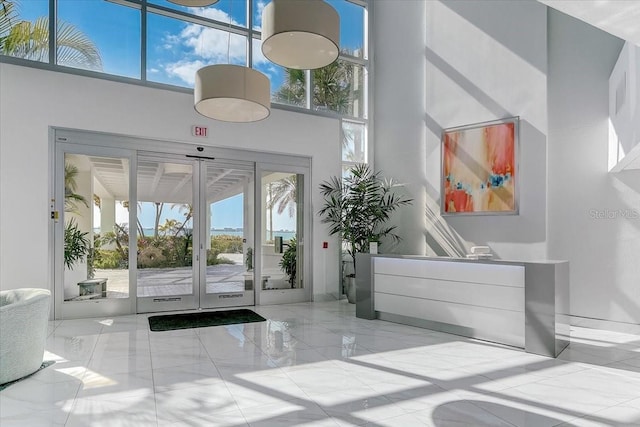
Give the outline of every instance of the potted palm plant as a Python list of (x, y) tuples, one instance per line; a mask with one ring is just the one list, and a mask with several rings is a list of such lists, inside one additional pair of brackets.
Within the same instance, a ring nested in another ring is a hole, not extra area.
[(289, 243), (283, 245), (287, 246), (287, 248), (284, 252), (282, 258), (279, 263), (280, 269), (287, 274), (289, 283), (292, 289), (294, 288), (296, 283), (297, 261), (297, 241), (295, 236), (290, 239)]
[(367, 164), (359, 164), (352, 167), (345, 178), (334, 177), (320, 184), (320, 191), (324, 199), (324, 206), (319, 212), (323, 222), (330, 225), (329, 231), (330, 235), (339, 234), (346, 246), (354, 267), (354, 273), (349, 275), (345, 279), (347, 297), (350, 303), (355, 303), (355, 259), (356, 253), (369, 253), (369, 242), (376, 242), (380, 245), (383, 238), (391, 238), (395, 243), (401, 239), (394, 231), (397, 227), (386, 225), (392, 212), (404, 205), (410, 205), (414, 200), (396, 191), (403, 186), (390, 179), (383, 178), (380, 172), (373, 172)]

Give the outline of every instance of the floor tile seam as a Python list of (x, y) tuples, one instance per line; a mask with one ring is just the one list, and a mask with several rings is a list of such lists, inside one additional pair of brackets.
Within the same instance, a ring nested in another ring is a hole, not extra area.
[(93, 360), (96, 348), (101, 335), (105, 325), (101, 325), (100, 332), (91, 349), (90, 355), (86, 361), (85, 371), (82, 376), (80, 385), (76, 391), (72, 407), (75, 407), (76, 400), (81, 388), (85, 385), (85, 379), (89, 374), (90, 370), (89, 366), (90, 366)]
[(488, 414), (498, 419), (511, 426), (515, 427), (519, 427), (518, 425), (511, 422), (501, 416), (481, 407), (481, 406), (476, 404), (466, 398), (462, 400), (462, 401), (476, 407), (477, 408), (483, 412)]
[[(31, 411), (30, 413), (44, 414), (48, 413), (52, 411), (59, 411), (66, 414), (64, 422), (60, 423), (56, 423), (55, 425), (60, 425), (64, 426), (67, 422), (72, 409), (68, 411), (64, 411), (63, 408), (55, 407), (55, 403), (51, 403), (52, 408), (44, 409), (38, 409), (29, 402), (29, 408)], [(0, 425), (3, 425), (2, 420), (6, 420), (7, 418), (22, 417), (28, 416), (26, 412), (25, 414), (16, 415), (8, 417), (0, 417)], [(75, 397), (72, 403), (71, 408), (75, 403)]]
[[(560, 426), (564, 425), (569, 426), (573, 425), (574, 422), (580, 420), (584, 420), (588, 418), (592, 418), (596, 417), (599, 418), (603, 418), (598, 416), (599, 413), (615, 408), (630, 408), (638, 410), (638, 414), (640, 417), (640, 410), (634, 407), (626, 406), (625, 404), (636, 399), (635, 398), (620, 404), (614, 405), (604, 408), (592, 413), (578, 417), (573, 418), (555, 425), (552, 427)], [(614, 421), (608, 419), (605, 421)], [(617, 424), (609, 424), (613, 426)], [(626, 425), (631, 425), (629, 424), (623, 424)]]
[[(638, 358), (640, 357), (640, 353), (638, 356), (620, 357), (622, 358), (614, 357), (610, 357), (598, 355), (593, 354), (578, 350), (573, 350), (578, 352), (579, 354), (573, 357), (578, 359), (585, 359), (581, 355), (585, 356), (591, 359), (596, 359), (596, 361), (588, 362), (577, 362), (580, 363), (592, 365), (606, 365), (612, 363), (621, 362)], [(560, 360), (565, 360), (564, 358)]]
[[(402, 407), (394, 400), (390, 398), (386, 395), (377, 393), (377, 395), (370, 397), (373, 398), (379, 398), (387, 400), (389, 402), (382, 404), (378, 405), (373, 408), (377, 409), (378, 408), (391, 407), (398, 410), (402, 415), (408, 415), (420, 411), (408, 410)], [(384, 416), (386, 415), (377, 416), (376, 420), (386, 420), (394, 418), (400, 416), (399, 414)], [(317, 402), (315, 403), (324, 410), (324, 407), (330, 408), (337, 405), (322, 405)], [(360, 397), (354, 400), (356, 402), (362, 400)], [(355, 417), (357, 417), (350, 412), (346, 414)], [(369, 423), (369, 421), (365, 420), (365, 423)], [(333, 417), (335, 416), (328, 413)]]
[(629, 403), (640, 399), (640, 392), (638, 395), (618, 404), (612, 406), (609, 408), (618, 407), (628, 407), (632, 408), (637, 409), (639, 416), (640, 414), (640, 407), (632, 406), (626, 405)]
[[(332, 419), (331, 415), (329, 414), (302, 389), (301, 388), (301, 392), (302, 392), (306, 398), (302, 398), (298, 397), (291, 400), (287, 400), (287, 402), (293, 402), (297, 400), (304, 400), (314, 405), (320, 409), (323, 413), (327, 419)], [(243, 408), (239, 408), (241, 413), (243, 416), (247, 425), (251, 426), (254, 425), (250, 422), (245, 414), (245, 411), (253, 411), (262, 407), (272, 405), (270, 404), (266, 404), (264, 405), (258, 405), (251, 407)], [(300, 412), (304, 414), (306, 410), (306, 408), (302, 409), (296, 409), (295, 412)]]
[(155, 413), (156, 426), (159, 426), (158, 405), (156, 394), (155, 383), (155, 374), (152, 368), (151, 370), (151, 379), (152, 383), (151, 385), (151, 389), (153, 396), (154, 413)]
[[(537, 383), (558, 378), (568, 375), (574, 375), (572, 374), (583, 373), (591, 368), (584, 368), (584, 369), (556, 374), (552, 376), (544, 375), (540, 374), (538, 370), (536, 370), (525, 372), (515, 373), (502, 378), (496, 379), (487, 376), (482, 374), (477, 374), (484, 376), (488, 378), (492, 381), (504, 380), (515, 376), (524, 375), (534, 377), (535, 381), (528, 382), (527, 384)], [(512, 369), (518, 369), (513, 367), (511, 368), (507, 368), (507, 370)], [(473, 366), (472, 364), (468, 366)]]
[[(627, 372), (627, 369), (610, 366), (611, 365), (620, 362), (613, 362), (606, 365), (593, 366), (592, 370), (599, 372), (604, 375), (614, 375), (623, 379), (626, 381), (630, 381), (640, 386), (640, 371), (635, 371)], [(603, 371), (602, 368), (606, 368), (615, 370), (615, 373), (607, 372)], [(625, 371), (623, 372), (618, 371)]]
[[(250, 341), (264, 356), (269, 357), (269, 356), (264, 350), (261, 345), (255, 342), (250, 338), (243, 333), (242, 335)], [(200, 345), (202, 346), (213, 363), (215, 364), (215, 361), (213, 357), (209, 351), (206, 344), (202, 341), (202, 336), (196, 334), (198, 337), (198, 341), (200, 341)]]
[(104, 396), (105, 393), (101, 393), (89, 395), (80, 395), (76, 397), (76, 400), (94, 401), (108, 404), (111, 403), (115, 404), (121, 401), (140, 397), (141, 398), (145, 398), (150, 397), (150, 393), (155, 395), (155, 390), (153, 386), (149, 389), (131, 390), (125, 390), (113, 392), (109, 392), (114, 396)]
[(138, 350), (134, 351), (118, 350), (110, 350), (108, 351), (101, 352), (100, 356), (96, 356), (95, 361), (99, 360), (132, 358), (147, 356), (151, 358), (151, 350)]
[[(50, 332), (47, 333), (47, 337), (45, 338), (48, 338), (52, 336), (57, 328), (59, 327), (62, 322), (59, 322), (56, 320), (54, 320), (49, 323), (53, 323), (53, 327)], [(58, 323), (56, 324), (57, 321)]]
[(615, 363), (626, 362), (632, 360), (640, 360), (640, 353), (637, 354), (633, 356), (627, 357), (620, 359), (613, 360), (605, 365), (605, 366), (608, 365)]
[[(247, 418), (241, 408), (236, 397), (232, 392), (227, 383), (227, 379), (223, 378), (217, 367), (216, 368), (217, 370), (221, 380), (222, 380), (226, 390), (229, 395), (233, 400), (235, 406), (235, 410), (239, 412), (243, 418), (245, 424), (249, 426), (250, 424)], [(232, 410), (233, 409), (229, 409), (219, 413), (223, 414), (226, 412), (231, 412)], [(215, 362), (214, 365), (215, 367)]]
[(202, 341), (202, 337), (198, 334), (197, 335), (201, 345), (204, 349), (209, 359), (213, 365), (216, 370), (218, 376), (223, 383), (227, 392), (233, 400), (236, 408), (242, 416), (245, 424), (250, 425), (245, 415), (242, 411), (242, 409), (239, 405), (236, 397), (231, 391), (227, 383), (227, 378), (223, 377), (222, 373), (218, 367), (209, 350)]
[[(516, 386), (498, 391), (481, 391), (473, 390), (473, 392), (484, 396), (489, 396), (504, 401), (515, 401), (520, 404), (554, 413), (563, 414), (574, 417), (570, 419), (579, 419), (587, 417), (606, 409), (621, 405), (618, 403), (613, 405), (609, 405), (602, 408), (577, 415), (575, 410), (571, 409), (566, 409), (563, 407), (558, 405), (554, 406), (550, 403), (537, 400), (532, 400), (530, 396), (520, 390), (516, 390), (521, 386)], [(504, 391), (512, 390), (518, 392), (521, 396), (515, 396), (505, 395)], [(566, 423), (569, 421), (563, 421), (557, 425)]]
[[(568, 376), (577, 374), (584, 375), (588, 371), (595, 372), (604, 375), (612, 375), (612, 374), (601, 371), (601, 367), (608, 367), (608, 365), (592, 365), (594, 366), (585, 367), (580, 370), (562, 373), (549, 377), (545, 378), (538, 382), (548, 381), (550, 380), (561, 379)], [(637, 383), (640, 387), (640, 376), (635, 378), (630, 378), (627, 376), (620, 374), (618, 376), (625, 381), (631, 381)], [(611, 367), (615, 370), (616, 368)], [(616, 363), (615, 361), (611, 363)], [(582, 364), (578, 366), (583, 366)]]

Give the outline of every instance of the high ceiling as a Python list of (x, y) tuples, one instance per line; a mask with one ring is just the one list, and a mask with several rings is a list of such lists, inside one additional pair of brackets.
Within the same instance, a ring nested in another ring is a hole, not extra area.
[(640, 46), (640, 0), (537, 0), (546, 5), (583, 21), (620, 38)]

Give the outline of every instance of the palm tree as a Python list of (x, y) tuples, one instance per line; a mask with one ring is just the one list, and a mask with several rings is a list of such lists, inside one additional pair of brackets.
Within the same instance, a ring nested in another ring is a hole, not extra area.
[(164, 202), (153, 202), (155, 209), (154, 231), (154, 238), (157, 238), (159, 234), (160, 218), (163, 210), (164, 204)]
[[(0, 0), (0, 53), (6, 55), (37, 61), (48, 62), (49, 54), (49, 17), (39, 17), (34, 22), (19, 20), (15, 0)], [(57, 26), (56, 43), (57, 49), (57, 64), (62, 65), (92, 70), (102, 70), (102, 59), (96, 46), (86, 35), (72, 24), (57, 19)]]
[(274, 100), (281, 103), (301, 106), (305, 106), (306, 96), (306, 74), (305, 70), (292, 69), (286, 68), (285, 71), (285, 81), (283, 84), (274, 95)]
[[(343, 61), (338, 60), (320, 69), (313, 70), (313, 77), (314, 85), (312, 97), (314, 108), (328, 110), (343, 114), (352, 114), (353, 102), (357, 97), (357, 88), (353, 88), (354, 67)], [(274, 101), (284, 103), (304, 106), (306, 97), (306, 74), (305, 70), (285, 69), (285, 81), (282, 85), (274, 94)]]
[(338, 234), (348, 245), (348, 253), (352, 259), (355, 272), (355, 261), (356, 253), (364, 253), (369, 252), (369, 242), (380, 242), (382, 238), (388, 237), (397, 242), (401, 239), (395, 232), (396, 226), (387, 226), (386, 224), (392, 213), (401, 207), (412, 204), (413, 199), (395, 191), (403, 187), (392, 180), (383, 178), (380, 172), (375, 172), (366, 164), (357, 164), (352, 166), (347, 177), (332, 177), (320, 184), (320, 192), (324, 199), (323, 208), (318, 212), (322, 223), (329, 224), (329, 235)]
[(185, 218), (184, 220), (176, 230), (174, 235), (177, 236), (183, 231), (186, 225), (193, 216), (193, 206), (190, 204), (172, 204), (171, 207), (172, 210), (177, 207), (178, 207), (180, 213), (184, 212)]
[(289, 216), (293, 217), (295, 210), (297, 194), (296, 175), (294, 174), (274, 182), (268, 183), (267, 207), (269, 210), (269, 220), (270, 240), (273, 240), (273, 210), (277, 207), (278, 214), (282, 214), (288, 207)]
[(77, 193), (77, 176), (79, 172), (77, 167), (73, 164), (69, 162), (65, 162), (64, 177), (65, 205), (65, 212), (77, 212), (77, 202), (83, 203), (86, 207), (90, 207), (85, 197)]
[(296, 174), (294, 174), (271, 183), (270, 196), (267, 206), (270, 210), (277, 206), (277, 213), (282, 214), (287, 208), (290, 217), (294, 216), (296, 204), (297, 186)]
[(315, 70), (313, 75), (314, 81), (313, 106), (333, 111), (342, 114), (350, 114), (352, 105), (352, 92), (351, 88), (352, 82), (352, 67), (341, 61), (335, 61), (325, 67)]
[[(144, 230), (142, 224), (141, 224), (139, 216), (136, 216), (138, 233), (139, 237), (143, 237), (144, 239)], [(121, 202), (122, 206), (128, 210), (130, 205), (128, 199), (127, 201), (123, 201)], [(137, 205), (138, 211), (141, 211), (142, 207), (141, 201), (140, 203), (139, 201)]]
[(170, 233), (174, 235), (175, 236), (176, 234), (177, 236), (176, 231), (180, 225), (178, 221), (174, 219), (165, 218), (165, 224), (159, 225), (159, 232), (161, 232), (163, 236), (165, 236)]
[(6, 0), (0, 0), (0, 43), (2, 43), (6, 35), (11, 30), (12, 24), (17, 17), (17, 12), (14, 3)]

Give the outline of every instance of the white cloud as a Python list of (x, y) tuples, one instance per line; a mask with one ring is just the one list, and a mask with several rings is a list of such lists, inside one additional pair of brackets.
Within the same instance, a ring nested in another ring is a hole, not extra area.
[(256, 65), (264, 64), (269, 62), (267, 58), (263, 55), (261, 47), (262, 47), (262, 40), (257, 39), (259, 40), (254, 40), (253, 51), (253, 63)]
[(261, 24), (262, 20), (262, 14), (264, 9), (266, 5), (265, 1), (260, 0), (257, 4), (257, 8), (254, 17), (255, 15), (255, 28), (260, 31), (262, 30)]
[(177, 62), (168, 64), (165, 67), (168, 76), (176, 77), (182, 80), (192, 86), (195, 82), (195, 74), (197, 70), (208, 64), (198, 60), (191, 61), (187, 60), (182, 60)]
[[(179, 34), (168, 35), (164, 38), (165, 48), (170, 49), (178, 48), (182, 50), (186, 48), (182, 58), (175, 62), (171, 62), (163, 65), (168, 75), (178, 78), (190, 85), (194, 85), (195, 73), (202, 66), (218, 63), (231, 63), (242, 64), (246, 63), (247, 53), (246, 37), (235, 34), (231, 34), (225, 31), (193, 24), (187, 24)], [(224, 23), (238, 24), (235, 20), (231, 19), (229, 14), (216, 8), (191, 8), (192, 13)], [(267, 61), (260, 52), (261, 61)]]
[(182, 42), (183, 45), (191, 48), (191, 53), (204, 59), (212, 60), (216, 63), (227, 63), (227, 52), (231, 62), (246, 62), (246, 38), (242, 36), (211, 28), (203, 27), (194, 24), (190, 24), (181, 32)]
[(237, 21), (231, 19), (229, 14), (219, 9), (210, 7), (207, 8), (203, 7), (198, 8), (189, 8), (190, 13), (203, 17), (224, 23), (230, 23), (234, 25), (239, 25)]

